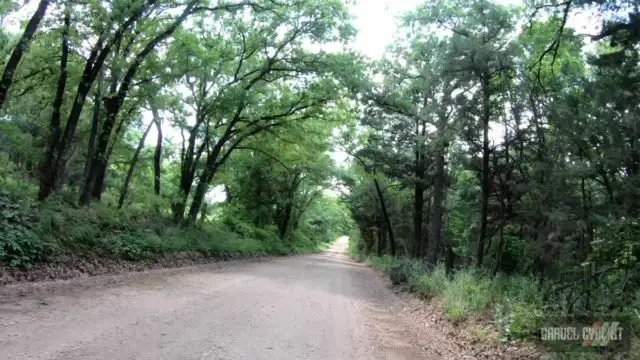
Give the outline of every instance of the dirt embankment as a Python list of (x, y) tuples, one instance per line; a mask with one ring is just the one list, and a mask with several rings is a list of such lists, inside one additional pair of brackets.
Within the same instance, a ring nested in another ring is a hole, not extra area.
[(22, 282), (34, 282), (58, 280), (65, 280), (103, 275), (109, 275), (158, 269), (185, 267), (232, 260), (264, 258), (270, 257), (266, 254), (258, 254), (240, 255), (234, 254), (215, 256), (207, 256), (198, 252), (181, 252), (167, 254), (153, 259), (136, 261), (118, 260), (96, 256), (88, 258), (80, 258), (61, 260), (49, 263), (35, 265), (28, 269), (0, 267), (0, 286)]

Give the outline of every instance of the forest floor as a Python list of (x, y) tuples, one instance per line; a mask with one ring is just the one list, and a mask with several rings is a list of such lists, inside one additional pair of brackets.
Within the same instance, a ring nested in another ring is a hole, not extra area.
[(435, 307), (401, 292), (367, 266), (353, 261), (346, 255), (346, 242), (339, 242), (326, 252), (321, 254), (266, 259), (234, 261), (176, 269), (165, 269), (51, 282), (21, 283), (0, 287), (0, 345), (4, 359), (249, 359), (253, 360), (270, 359), (344, 360), (353, 359), (407, 360), (424, 359), (521, 359), (529, 357), (517, 349), (494, 348), (482, 346), (469, 339), (465, 332), (444, 320)]

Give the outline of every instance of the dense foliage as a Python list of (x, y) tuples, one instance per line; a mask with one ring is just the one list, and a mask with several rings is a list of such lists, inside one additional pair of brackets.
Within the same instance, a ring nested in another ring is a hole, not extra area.
[[(70, 254), (90, 252), (131, 259), (146, 258), (158, 253), (193, 250), (211, 254), (222, 251), (279, 252), (308, 249), (344, 234), (351, 235), (354, 255), (375, 255), (372, 261), (418, 291), (444, 297), (454, 319), (491, 306), (505, 328), (526, 336), (533, 327), (531, 313), (640, 312), (640, 48), (640, 3), (635, 0), (528, 1), (518, 8), (487, 0), (428, 0), (403, 16), (397, 37), (381, 60), (368, 59), (348, 51), (325, 51), (353, 40), (355, 32), (345, 0), (222, 0), (77, 2), (40, 0), (19, 34), (0, 32), (0, 54), (4, 68), (0, 84), (0, 262), (10, 266), (25, 266)], [(584, 10), (594, 10), (601, 19), (590, 21), (595, 33), (582, 35), (568, 24)], [(347, 163), (335, 164), (330, 154), (339, 151), (349, 154)], [(11, 15), (17, 4), (4, 0), (2, 17)]]
[[(640, 183), (638, 60), (638, 1), (532, 1), (520, 8), (504, 6), (488, 0), (459, 1), (427, 1), (403, 17), (398, 36), (382, 60), (370, 63), (371, 78), (360, 86), (359, 97), (362, 108), (358, 126), (350, 132), (344, 148), (354, 159), (351, 170), (341, 178), (350, 191), (346, 198), (363, 237), (352, 247), (362, 253), (375, 255), (371, 261), (385, 269), (398, 282), (408, 282), (420, 292), (435, 286), (431, 294), (447, 297), (456, 289), (481, 290), (482, 304), (470, 306), (475, 293), (460, 293), (459, 308), (450, 296), (445, 303), (455, 319), (472, 310), (481, 311), (490, 306), (494, 312), (504, 311), (506, 304), (521, 306), (525, 311), (505, 315), (500, 318), (526, 322), (531, 330), (542, 314), (615, 313), (637, 314), (640, 307), (640, 205), (638, 194)], [(605, 24), (592, 23), (594, 33), (585, 37), (566, 24), (581, 11), (596, 9)], [(525, 297), (506, 297), (488, 290), (505, 281), (529, 281)], [(386, 254), (409, 258), (398, 263)], [(627, 20), (619, 14), (631, 12)], [(439, 278), (446, 272), (453, 278)]]
[[(350, 224), (347, 209), (326, 192), (334, 172), (329, 154), (332, 130), (353, 120), (345, 100), (348, 65), (356, 59), (354, 54), (321, 52), (322, 44), (347, 42), (353, 35), (349, 12), (340, 1), (199, 1), (60, 2), (41, 1), (20, 34), (2, 32), (3, 75), (0, 90), (0, 166), (1, 208), (0, 264), (27, 267), (35, 263), (92, 254), (134, 260), (174, 251), (196, 251), (209, 255), (231, 252), (251, 253), (309, 251), (349, 231)], [(3, 2), (3, 19), (19, 7)]]

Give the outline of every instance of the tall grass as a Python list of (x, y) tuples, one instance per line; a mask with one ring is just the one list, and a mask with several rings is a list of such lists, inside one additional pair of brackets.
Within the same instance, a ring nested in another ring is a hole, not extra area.
[(381, 271), (387, 273), (396, 265), (400, 263), (397, 259), (389, 255), (384, 255), (381, 257), (373, 256), (367, 257), (367, 262), (377, 271)]
[(488, 308), (492, 295), (497, 295), (491, 293), (490, 279), (480, 277), (469, 271), (461, 271), (456, 273), (454, 277), (450, 281), (446, 282), (442, 295), (442, 301), (446, 314), (453, 320), (458, 321), (463, 320), (468, 316), (485, 310)]
[(461, 269), (449, 276), (441, 265), (433, 268), (421, 261), (408, 259), (398, 259), (386, 255), (381, 257), (370, 256), (367, 261), (375, 270), (382, 271), (393, 277), (405, 280), (410, 290), (422, 298), (429, 299), (434, 297), (439, 298), (444, 313), (451, 321), (458, 322), (473, 318), (483, 318), (490, 321), (500, 332), (501, 340), (508, 340), (525, 338), (535, 334), (540, 327), (540, 320), (543, 313), (543, 295), (542, 290), (533, 279), (522, 277), (489, 277), (470, 269)]

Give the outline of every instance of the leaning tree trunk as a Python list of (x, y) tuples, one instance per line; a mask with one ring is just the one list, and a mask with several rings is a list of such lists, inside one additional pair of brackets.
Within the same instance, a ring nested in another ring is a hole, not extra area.
[(383, 256), (383, 254), (386, 244), (386, 236), (387, 232), (386, 227), (384, 224), (377, 238), (377, 256), (379, 257)]
[(141, 152), (144, 147), (144, 143), (149, 132), (154, 123), (155, 122), (151, 121), (148, 126), (139, 142), (132, 159), (121, 191), (118, 203), (118, 209), (122, 208), (128, 192), (129, 186), (131, 180), (137, 163)]
[(188, 216), (188, 220), (190, 224), (195, 224), (201, 207), (204, 202), (204, 199), (209, 187), (209, 183), (213, 176), (214, 171), (209, 169), (205, 169), (199, 179), (198, 185), (196, 187), (191, 205), (189, 211)]
[(108, 98), (105, 103), (108, 116), (105, 120), (102, 127), (93, 158), (91, 162), (90, 169), (83, 188), (79, 201), (81, 205), (87, 205), (91, 200), (97, 180), (106, 170), (106, 165), (108, 161), (107, 156), (107, 151), (112, 128), (115, 122), (116, 113), (112, 109), (115, 101), (114, 98)]
[(152, 106), (152, 111), (153, 115), (154, 123), (156, 127), (158, 135), (154, 155), (154, 191), (156, 195), (160, 195), (161, 189), (161, 165), (162, 147), (163, 137), (161, 125), (161, 120), (156, 109)]
[(194, 128), (192, 131), (190, 142), (185, 152), (181, 166), (180, 172), (179, 189), (179, 193), (172, 203), (171, 207), (175, 222), (179, 223), (183, 221), (188, 197), (191, 191), (195, 177), (195, 173), (198, 165), (197, 157), (199, 160), (199, 155), (194, 154), (195, 150), (195, 142), (196, 132)]
[(490, 99), (489, 78), (486, 74), (482, 79), (483, 108), (483, 114), (482, 118), (483, 126), (483, 147), (482, 170), (481, 176), (482, 182), (482, 189), (480, 227), (476, 252), (476, 267), (482, 267), (483, 263), (484, 251), (487, 231), (488, 213), (488, 206), (491, 186), (489, 174), (489, 159), (490, 155), (489, 140)]
[[(108, 96), (105, 100), (105, 108), (106, 112), (105, 121), (101, 123), (100, 133), (96, 135), (94, 141), (93, 158), (88, 162), (89, 170), (85, 179), (85, 186), (81, 195), (80, 204), (88, 203), (91, 198), (100, 201), (103, 190), (109, 160), (115, 141), (111, 141), (111, 148), (105, 149), (110, 144), (101, 142), (110, 117), (110, 107), (113, 107), (113, 101)], [(108, 93), (112, 95), (117, 93), (120, 74), (120, 69), (112, 65), (110, 72), (110, 83)], [(125, 52), (121, 52), (121, 41), (118, 41), (114, 51), (115, 57), (126, 57)], [(124, 121), (121, 121), (116, 130), (116, 135), (113, 137), (117, 140), (118, 135), (122, 128)], [(98, 153), (103, 153), (103, 156), (94, 156)], [(109, 134), (106, 138), (111, 138)]]
[(192, 224), (196, 222), (198, 214), (203, 203), (210, 184), (218, 169), (218, 159), (223, 146), (226, 141), (224, 135), (214, 147), (212, 151), (207, 157), (207, 161), (197, 184), (189, 211), (187, 221)]
[[(13, 81), (13, 77), (16, 71), (22, 57), (27, 50), (36, 31), (41, 21), (45, 14), (50, 1), (48, 0), (41, 0), (35, 12), (29, 21), (19, 41), (15, 47), (6, 65), (1, 78), (0, 79), (0, 109), (2, 109), (8, 93)], [(68, 33), (67, 16), (65, 13), (65, 28), (63, 31), (63, 38), (68, 38)]]
[(101, 94), (100, 81), (97, 86), (96, 91), (94, 97), (94, 105), (91, 125), (88, 144), (85, 165), (83, 173), (83, 179), (86, 179), (89, 173), (92, 160), (95, 149), (98, 132), (100, 126), (101, 114), (102, 109), (101, 108), (102, 96)]
[[(69, 113), (63, 134), (55, 149), (55, 155), (52, 161), (52, 166), (58, 170), (51, 173), (51, 177), (48, 181), (55, 185), (64, 177), (67, 162), (70, 156), (74, 134), (77, 128), (85, 101), (106, 57), (106, 49), (102, 49), (104, 38), (100, 36), (89, 56), (86, 62), (80, 82), (77, 88), (76, 94)], [(46, 189), (41, 188), (40, 191), (46, 197), (50, 195), (54, 188)]]
[(59, 141), (61, 133), (61, 111), (68, 74), (67, 63), (68, 63), (69, 47), (70, 13), (68, 6), (65, 10), (64, 20), (64, 25), (62, 33), (62, 48), (60, 64), (60, 73), (53, 105), (53, 110), (50, 122), (50, 127), (45, 156), (40, 169), (40, 187), (38, 195), (38, 200), (44, 200), (49, 193), (56, 187), (53, 181), (56, 177), (51, 174), (59, 170), (53, 167), (53, 161), (56, 146)]
[(160, 43), (171, 36), (182, 23), (191, 13), (196, 4), (196, 1), (190, 1), (180, 15), (162, 32), (154, 37), (133, 59), (124, 76), (117, 92), (109, 97), (106, 102), (105, 107), (107, 115), (103, 126), (102, 133), (99, 140), (96, 155), (102, 164), (93, 164), (92, 168), (85, 184), (85, 190), (81, 196), (80, 203), (86, 205), (90, 201), (90, 197), (86, 196), (86, 188), (94, 189), (96, 182), (101, 173), (103, 180), (106, 169), (106, 164), (108, 160), (106, 157), (106, 151), (113, 126), (114, 126), (118, 115), (124, 103), (139, 68), (148, 55), (150, 55)]
[(173, 215), (174, 221), (177, 225), (184, 220), (184, 215), (186, 208), (186, 204), (195, 178), (195, 174), (201, 157), (209, 140), (208, 136), (209, 132), (205, 128), (205, 138), (201, 145), (196, 150), (196, 141), (200, 132), (201, 125), (206, 125), (207, 118), (201, 105), (197, 105), (195, 112), (195, 123), (189, 132), (189, 137), (187, 142), (183, 137), (182, 149), (180, 158), (181, 162), (180, 171), (179, 192), (172, 202), (171, 207)]
[(393, 230), (386, 206), (381, 188), (377, 179), (374, 178), (374, 183), (379, 200), (381, 208), (384, 218), (388, 232), (389, 238), (390, 251), (392, 256), (395, 256), (396, 252), (396, 245)]
[(123, 118), (118, 124), (115, 131), (109, 146), (106, 151), (106, 155), (100, 160), (98, 169), (95, 181), (91, 193), (91, 197), (97, 201), (101, 201), (101, 196), (105, 189), (105, 183), (107, 175), (108, 168), (108, 164), (115, 147), (120, 137), (121, 132), (125, 129), (128, 124), (127, 120), (129, 119), (128, 114), (127, 116), (123, 116)]
[[(187, 221), (192, 224), (196, 222), (198, 214), (202, 205), (210, 183), (217, 172), (218, 160), (222, 148), (228, 139), (226, 139), (229, 135), (225, 134), (214, 147), (211, 153), (207, 155), (207, 160), (195, 190), (192, 202), (189, 211)], [(182, 208), (185, 209), (186, 197), (190, 194), (186, 193), (184, 195), (185, 202), (183, 202)]]
[[(55, 155), (52, 160), (51, 168), (59, 169), (55, 172), (51, 172), (51, 178), (47, 181), (55, 185), (64, 175), (64, 171), (71, 152), (73, 139), (79, 122), (86, 99), (105, 61), (110, 54), (114, 44), (119, 43), (123, 36), (130, 27), (144, 15), (145, 11), (149, 6), (153, 5), (153, 1), (147, 1), (134, 11), (128, 19), (121, 24), (110, 37), (110, 41), (106, 42), (106, 37), (104, 32), (99, 34), (96, 41), (91, 50), (85, 64), (67, 120), (63, 134), (55, 149)], [(53, 188), (41, 188), (40, 191), (44, 197), (49, 196), (53, 190)]]

